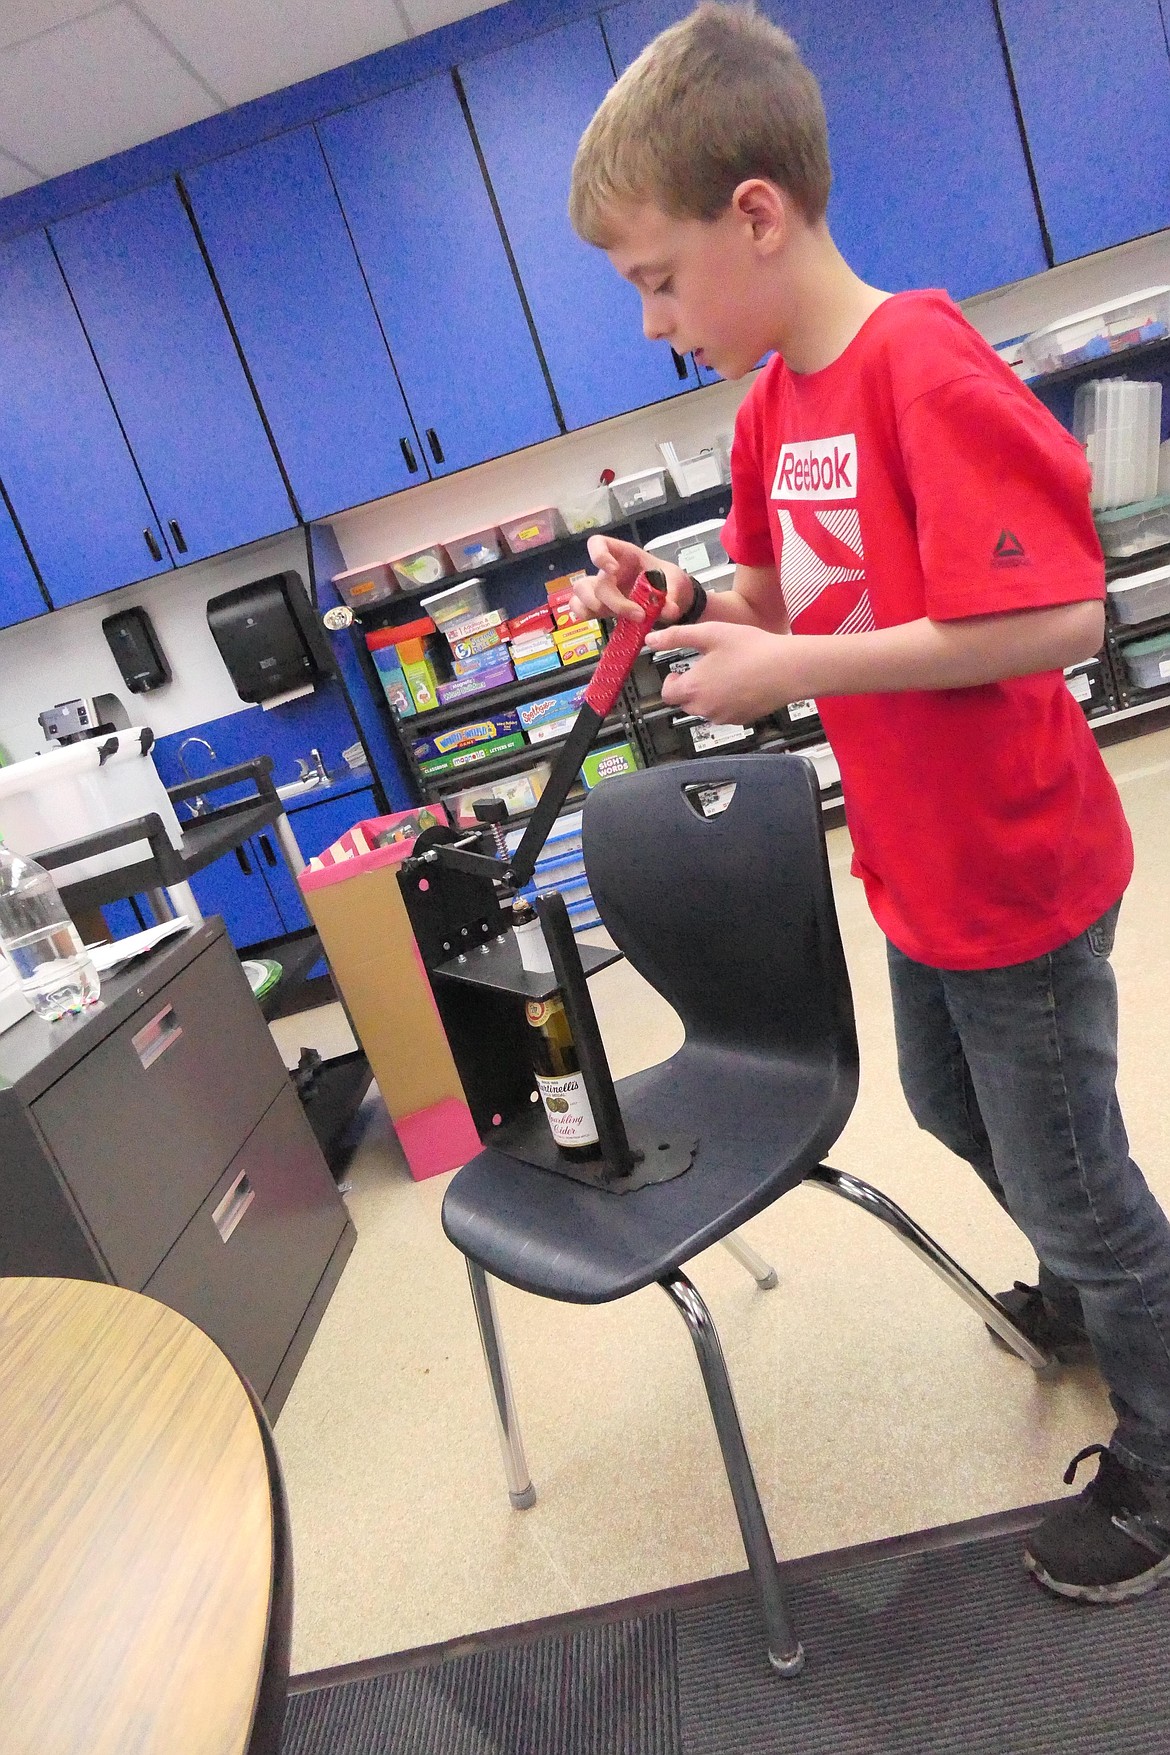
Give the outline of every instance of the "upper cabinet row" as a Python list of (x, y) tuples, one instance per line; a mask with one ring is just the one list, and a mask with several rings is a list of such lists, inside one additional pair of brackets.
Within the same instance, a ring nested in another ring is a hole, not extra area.
[[(615, 76), (657, 31), (689, 11), (689, 0), (633, 0), (491, 54), (94, 209), (0, 247), (0, 479), (20, 532), (0, 503), (0, 626), (45, 607), (26, 549), (57, 607), (693, 388), (711, 375), (642, 336), (637, 295), (568, 227), (566, 186), (578, 137)], [(846, 256), (867, 279), (889, 288), (935, 283), (960, 297), (1040, 271), (1047, 259), (992, 0), (765, 0), (795, 37), (824, 87), (835, 167), (831, 221)], [(1163, 166), (1170, 161), (1170, 72), (1157, 0), (1058, 0), (1031, 0), (999, 0), (1035, 176), (1057, 259), (1084, 253), (1170, 222)]]

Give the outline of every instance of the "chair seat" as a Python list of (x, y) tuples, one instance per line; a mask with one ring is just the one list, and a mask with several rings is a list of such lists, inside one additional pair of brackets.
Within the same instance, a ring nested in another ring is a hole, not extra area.
[(622, 1195), (594, 1189), (487, 1147), (456, 1174), (444, 1197), (443, 1224), (450, 1241), (493, 1276), (534, 1293), (569, 1302), (598, 1303), (620, 1298), (663, 1277), (800, 1183), (837, 1138), (852, 1106), (855, 1088), (850, 1078), (824, 1066), (786, 1065), (741, 1049), (687, 1042), (669, 1061), (616, 1083), (619, 1102), (631, 1133), (644, 1116), (674, 1136), (699, 1139), (695, 1162), (683, 1176)]

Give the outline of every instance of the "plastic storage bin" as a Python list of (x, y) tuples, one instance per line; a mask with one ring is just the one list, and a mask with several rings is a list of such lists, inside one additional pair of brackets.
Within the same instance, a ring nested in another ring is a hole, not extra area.
[(343, 602), (353, 610), (360, 611), (386, 601), (397, 594), (400, 587), (390, 563), (377, 563), (369, 567), (351, 569), (334, 576), (332, 582)]
[(1165, 544), (1170, 544), (1170, 494), (1148, 501), (1143, 504), (1100, 513), (1096, 517), (1098, 533), (1104, 553), (1112, 558), (1125, 558)]
[(1097, 657), (1081, 663), (1067, 668), (1065, 672), (1066, 683), (1069, 691), (1090, 717), (1110, 706), (1109, 691), (1101, 661)]
[(451, 624), (484, 613), (488, 608), (481, 579), (474, 578), (440, 592), (420, 597), (420, 603), (441, 631)]
[(645, 544), (646, 550), (661, 560), (673, 563), (688, 573), (699, 577), (713, 569), (728, 566), (729, 559), (721, 540), (724, 519), (711, 519), (669, 532)]
[(668, 498), (666, 484), (666, 467), (665, 465), (617, 478), (609, 486), (622, 513), (629, 514), (664, 504)]
[(1139, 640), (1125, 646), (1121, 653), (1129, 678), (1134, 687), (1141, 689), (1158, 688), (1170, 683), (1170, 630), (1146, 639)]
[(1075, 435), (1084, 447), (1092, 473), (1091, 504), (1095, 510), (1129, 506), (1157, 495), (1162, 396), (1161, 384), (1117, 378), (1080, 384), (1075, 394), (1073, 422)]
[(503, 557), (504, 547), (499, 528), (492, 526), (443, 543), (457, 572), (467, 571), (494, 563)]
[(541, 762), (518, 773), (487, 780), (445, 797), (444, 802), (458, 826), (478, 826), (473, 807), (477, 801), (503, 800), (510, 815), (518, 815), (534, 809), (551, 774), (552, 768), (549, 762)]
[(408, 589), (431, 585), (450, 574), (454, 570), (444, 545), (436, 543), (395, 560), (391, 563), (394, 573), (402, 585)]
[(522, 517), (501, 524), (500, 529), (503, 538), (511, 554), (519, 554), (548, 545), (565, 533), (558, 510), (554, 506), (529, 513)]
[(576, 534), (601, 527), (612, 521), (613, 513), (609, 487), (602, 485), (562, 501), (558, 509), (565, 526), (570, 534)]
[(1113, 582), (1108, 586), (1108, 598), (1114, 621), (1120, 625), (1134, 624), (1170, 613), (1170, 563), (1160, 567)]
[(1023, 363), (1029, 378), (1110, 355), (1142, 342), (1159, 339), (1170, 333), (1170, 287), (1156, 286), (1137, 294), (1089, 308), (1036, 331), (1025, 340), (1022, 351)]

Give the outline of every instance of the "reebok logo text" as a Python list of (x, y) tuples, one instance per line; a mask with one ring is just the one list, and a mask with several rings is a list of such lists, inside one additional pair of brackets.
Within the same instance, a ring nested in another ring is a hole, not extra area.
[(773, 500), (827, 501), (854, 501), (857, 493), (857, 442), (854, 434), (784, 445), (780, 451), (771, 496)]

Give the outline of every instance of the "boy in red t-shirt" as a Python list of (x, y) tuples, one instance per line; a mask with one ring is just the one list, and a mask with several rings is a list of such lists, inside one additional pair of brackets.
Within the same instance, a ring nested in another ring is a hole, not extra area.
[[(710, 3), (661, 35), (620, 78), (584, 133), (573, 170), (572, 222), (641, 293), (645, 333), (737, 379), (774, 350), (737, 416), (726, 548), (736, 564), (734, 589), (710, 597), (678, 567), (667, 566), (668, 602), (651, 647), (678, 646), (680, 623), (699, 661), (663, 684), (664, 702), (716, 722), (754, 723), (792, 700), (814, 697), (840, 769), (857, 873), (887, 937), (901, 1080), (917, 1122), (970, 1162), (1031, 1240), (1040, 1261), (1040, 1283), (1002, 1296), (1036, 1344), (1064, 1359), (1095, 1354), (1119, 1420), (1110, 1443), (1080, 1453), (1100, 1457), (1096, 1478), (1028, 1538), (1025, 1563), (1049, 1589), (1088, 1601), (1116, 1601), (1150, 1591), (1170, 1569), (1170, 1227), (1130, 1155), (1116, 1095), (1116, 989), (1108, 957), (1133, 850), (1118, 796), (1062, 671), (1102, 645), (1104, 581), (1082, 452), (939, 291), (888, 295), (861, 282), (839, 255), (825, 222), (830, 176), (824, 113), (816, 84), (785, 33), (744, 9)], [(588, 546), (600, 573), (578, 587), (578, 607), (590, 615), (638, 614), (626, 593), (651, 557), (627, 542), (595, 536)]]

